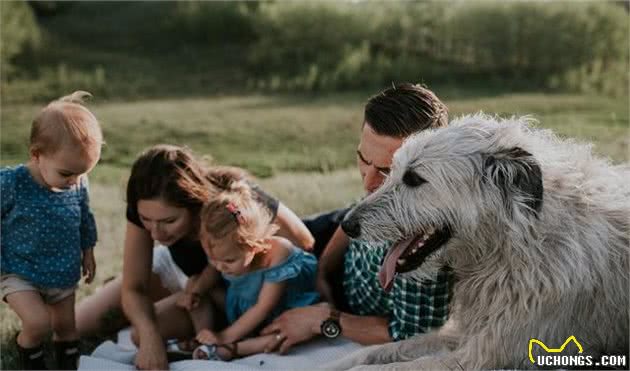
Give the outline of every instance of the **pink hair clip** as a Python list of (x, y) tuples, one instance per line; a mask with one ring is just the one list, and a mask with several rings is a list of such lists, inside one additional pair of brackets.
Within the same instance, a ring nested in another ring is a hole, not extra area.
[(234, 203), (230, 202), (226, 205), (226, 208), (232, 215), (237, 223), (238, 224), (242, 224), (244, 223), (244, 219), (237, 207)]

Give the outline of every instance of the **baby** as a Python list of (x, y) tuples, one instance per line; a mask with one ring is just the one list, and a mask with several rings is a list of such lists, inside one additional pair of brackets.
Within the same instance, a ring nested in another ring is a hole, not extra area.
[(218, 332), (211, 330), (212, 307), (209, 301), (200, 300), (200, 304), (191, 310), (191, 318), (197, 332), (196, 340), (202, 344), (193, 354), (193, 358), (226, 360), (262, 352), (265, 346), (273, 335), (257, 336), (259, 329), (287, 309), (310, 305), (319, 301), (319, 296), (315, 289), (316, 260), (314, 256), (293, 245), (287, 239), (273, 235), (278, 227), (270, 223), (272, 215), (253, 197), (251, 187), (244, 181), (235, 179), (225, 192), (218, 195), (204, 205), (201, 212), (200, 240), (215, 274), (209, 274), (201, 277), (193, 295), (200, 296), (218, 282), (220, 274), (227, 284), (223, 309), (227, 318), (228, 327)]
[(103, 136), (97, 119), (83, 104), (83, 99), (91, 95), (86, 92), (79, 91), (52, 102), (40, 111), (32, 123), (29, 149), (30, 159), (26, 164), (0, 169), (1, 189), (1, 264), (0, 286), (2, 297), (21, 320), (21, 330), (16, 338), (22, 369), (46, 369), (42, 344), (52, 329), (57, 369), (76, 369), (79, 353), (74, 311), (75, 292), (82, 270), (88, 284), (93, 280), (96, 266), (93, 251), (97, 238), (95, 221), (89, 206), (87, 174), (94, 168), (100, 157)]

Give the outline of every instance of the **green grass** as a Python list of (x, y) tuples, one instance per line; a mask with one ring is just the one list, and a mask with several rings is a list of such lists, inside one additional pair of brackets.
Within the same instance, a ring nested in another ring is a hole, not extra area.
[[(365, 97), (357, 94), (330, 94), (325, 96), (265, 96), (261, 95), (141, 100), (132, 102), (107, 101), (96, 98), (90, 106), (102, 123), (107, 144), (104, 148), (100, 165), (95, 172), (95, 180), (124, 179), (124, 172), (143, 148), (162, 142), (189, 146), (200, 154), (211, 156), (217, 163), (241, 166), (262, 177), (268, 177), (278, 173), (297, 171), (327, 172), (353, 166)], [(563, 135), (594, 142), (596, 151), (618, 162), (626, 159), (628, 152), (628, 109), (624, 100), (589, 96), (525, 94), (508, 94), (477, 98), (445, 97), (452, 117), (481, 110), (505, 116), (529, 114), (538, 119), (541, 126), (552, 128)], [(1, 154), (3, 164), (20, 162), (25, 160), (30, 121), (41, 105), (25, 104), (4, 105), (0, 115), (2, 125)]]
[[(129, 103), (124, 102), (96, 104), (91, 107), (101, 121), (107, 143), (103, 151), (101, 163), (111, 168), (127, 168), (142, 149), (153, 144), (164, 142), (189, 146), (199, 153), (210, 155), (219, 163), (243, 166), (260, 176), (269, 176), (278, 171), (326, 171), (350, 166), (354, 160), (353, 152), (361, 119), (360, 102), (318, 102), (316, 98), (307, 101), (259, 96), (242, 97), (154, 100)], [(2, 112), (3, 135), (1, 143), (3, 160), (23, 159), (30, 117), (38, 108), (30, 105), (16, 105), (5, 108)]]

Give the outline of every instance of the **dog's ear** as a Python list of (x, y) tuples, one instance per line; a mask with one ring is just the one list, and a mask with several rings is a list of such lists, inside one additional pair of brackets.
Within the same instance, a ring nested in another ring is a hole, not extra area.
[(537, 217), (542, 206), (543, 198), (543, 187), (542, 172), (540, 166), (532, 154), (518, 147), (513, 147), (484, 155), (484, 182), (489, 182), (494, 184), (502, 192), (505, 204), (510, 212), (512, 202), (516, 202), (527, 211), (531, 212)]

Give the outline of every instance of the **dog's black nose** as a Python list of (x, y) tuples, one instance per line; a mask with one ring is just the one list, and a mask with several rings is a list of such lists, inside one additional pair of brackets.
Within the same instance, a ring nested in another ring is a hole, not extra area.
[(341, 227), (344, 232), (351, 238), (355, 238), (359, 237), (361, 231), (360, 224), (357, 219), (353, 218), (349, 218), (351, 219), (346, 219), (341, 223)]

